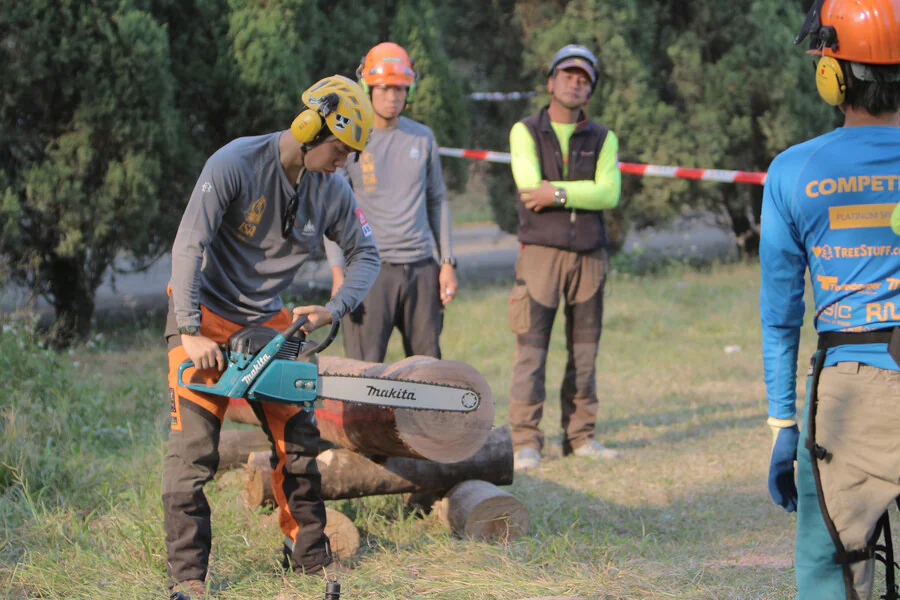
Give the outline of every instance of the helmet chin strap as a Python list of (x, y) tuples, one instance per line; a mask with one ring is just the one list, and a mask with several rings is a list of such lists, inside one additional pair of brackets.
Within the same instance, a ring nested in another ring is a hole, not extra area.
[(307, 143), (301, 144), (301, 150), (305, 155), (310, 150), (326, 142), (338, 139), (335, 135), (331, 134), (329, 130), (328, 135), (322, 136), (320, 138)]

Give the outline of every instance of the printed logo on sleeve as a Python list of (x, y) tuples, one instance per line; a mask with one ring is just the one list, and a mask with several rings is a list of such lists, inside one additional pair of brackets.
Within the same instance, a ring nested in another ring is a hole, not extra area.
[(372, 232), (371, 233), (371, 228), (361, 208), (357, 208), (354, 212), (356, 214), (362, 228), (363, 233), (365, 237), (370, 237)]
[(211, 183), (207, 181), (202, 184), (201, 189), (204, 193), (208, 193), (212, 191), (213, 187)]

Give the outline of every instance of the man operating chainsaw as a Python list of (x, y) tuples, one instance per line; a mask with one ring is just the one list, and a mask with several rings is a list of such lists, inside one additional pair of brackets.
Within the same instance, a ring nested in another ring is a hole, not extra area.
[[(205, 598), (211, 539), (210, 509), (202, 488), (216, 473), (219, 456), (217, 445), (229, 398), (184, 388), (178, 367), (189, 358), (195, 366), (182, 374), (184, 383), (215, 382), (227, 363), (221, 347), (231, 335), (249, 325), (266, 325), (282, 331), (292, 320), (280, 297), (323, 236), (339, 244), (347, 259), (346, 281), (326, 306), (301, 306), (293, 309), (293, 318), (307, 316), (304, 333), (336, 321), (359, 304), (379, 273), (379, 256), (371, 232), (345, 178), (330, 176), (367, 145), (374, 115), (370, 100), (357, 83), (337, 75), (319, 81), (301, 96), (305, 109), (294, 121), (289, 130), (231, 141), (208, 159), (191, 196), (174, 241), (167, 327), (171, 428), (163, 470), (162, 495), (171, 599)], [(332, 563), (324, 530), (326, 509), (320, 495), (320, 478), (315, 459), (320, 434), (313, 414), (293, 404), (250, 403), (274, 447), (273, 485), (285, 539), (285, 566), (306, 573), (320, 573)]]

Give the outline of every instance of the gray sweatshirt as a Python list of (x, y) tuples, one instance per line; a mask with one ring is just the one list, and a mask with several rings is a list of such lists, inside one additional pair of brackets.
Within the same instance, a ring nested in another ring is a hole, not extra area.
[[(412, 263), (438, 255), (440, 259), (452, 257), (450, 218), (437, 144), (431, 129), (401, 115), (397, 126), (389, 129), (373, 129), (365, 151), (360, 156), (359, 161), (348, 165), (346, 170), (358, 201), (369, 221), (383, 261), (398, 264)], [(340, 248), (326, 241), (325, 246), (330, 266), (345, 266)]]
[(344, 177), (305, 172), (298, 187), (298, 200), (294, 225), (286, 239), (282, 235), (282, 218), (296, 188), (288, 180), (280, 161), (279, 141), (281, 132), (261, 136), (240, 138), (224, 146), (209, 158), (197, 182), (182, 219), (174, 242), (171, 287), (178, 326), (200, 325), (200, 303), (224, 318), (240, 324), (260, 323), (270, 319), (284, 307), (280, 295), (289, 285), (323, 235), (336, 242), (347, 256), (348, 266), (346, 280), (340, 291), (325, 305), (335, 321), (359, 304), (375, 280), (380, 268), (379, 255), (370, 230)]

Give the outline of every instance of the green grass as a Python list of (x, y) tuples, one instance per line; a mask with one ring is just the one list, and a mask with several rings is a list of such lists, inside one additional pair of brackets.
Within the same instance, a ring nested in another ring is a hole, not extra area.
[[(398, 497), (380, 497), (330, 503), (353, 519), (364, 542), (353, 573), (342, 580), (346, 598), (508, 599), (568, 595), (586, 598), (793, 599), (792, 555), (795, 518), (771, 503), (765, 486), (771, 436), (766, 428), (757, 304), (759, 268), (740, 264), (700, 273), (683, 269), (641, 278), (614, 274), (607, 289), (605, 325), (599, 360), (598, 387), (601, 403), (598, 439), (623, 451), (623, 458), (610, 464), (560, 456), (558, 386), (564, 364), (564, 342), (557, 321), (548, 368), (548, 402), (543, 424), (549, 443), (543, 466), (507, 488), (528, 506), (531, 524), (528, 536), (501, 545), (453, 539), (435, 518), (407, 514)], [(164, 598), (165, 564), (159, 486), (166, 428), (165, 359), (160, 323), (115, 323), (103, 324), (103, 338), (68, 355), (54, 355), (5, 335), (0, 348), (13, 392), (0, 400), (0, 424), (15, 441), (6, 442), (0, 474), (0, 590), (9, 598)], [(225, 474), (207, 488), (213, 509), (214, 540), (211, 580), (219, 598), (313, 599), (324, 596), (321, 582), (281, 571), (277, 564), (282, 534), (259, 514), (242, 506), (240, 474)], [(496, 425), (505, 423), (513, 339), (506, 326), (507, 287), (464, 289), (447, 310), (442, 343), (445, 358), (463, 360), (477, 367), (491, 384), (497, 406)], [(800, 355), (812, 353), (814, 340), (807, 325)], [(403, 357), (395, 335), (388, 361)], [(728, 355), (723, 348), (734, 345), (742, 350)]]
[(483, 176), (479, 170), (469, 169), (469, 180), (463, 192), (448, 192), (447, 197), (449, 204), (452, 222), (455, 225), (471, 223), (494, 223), (493, 214)]

